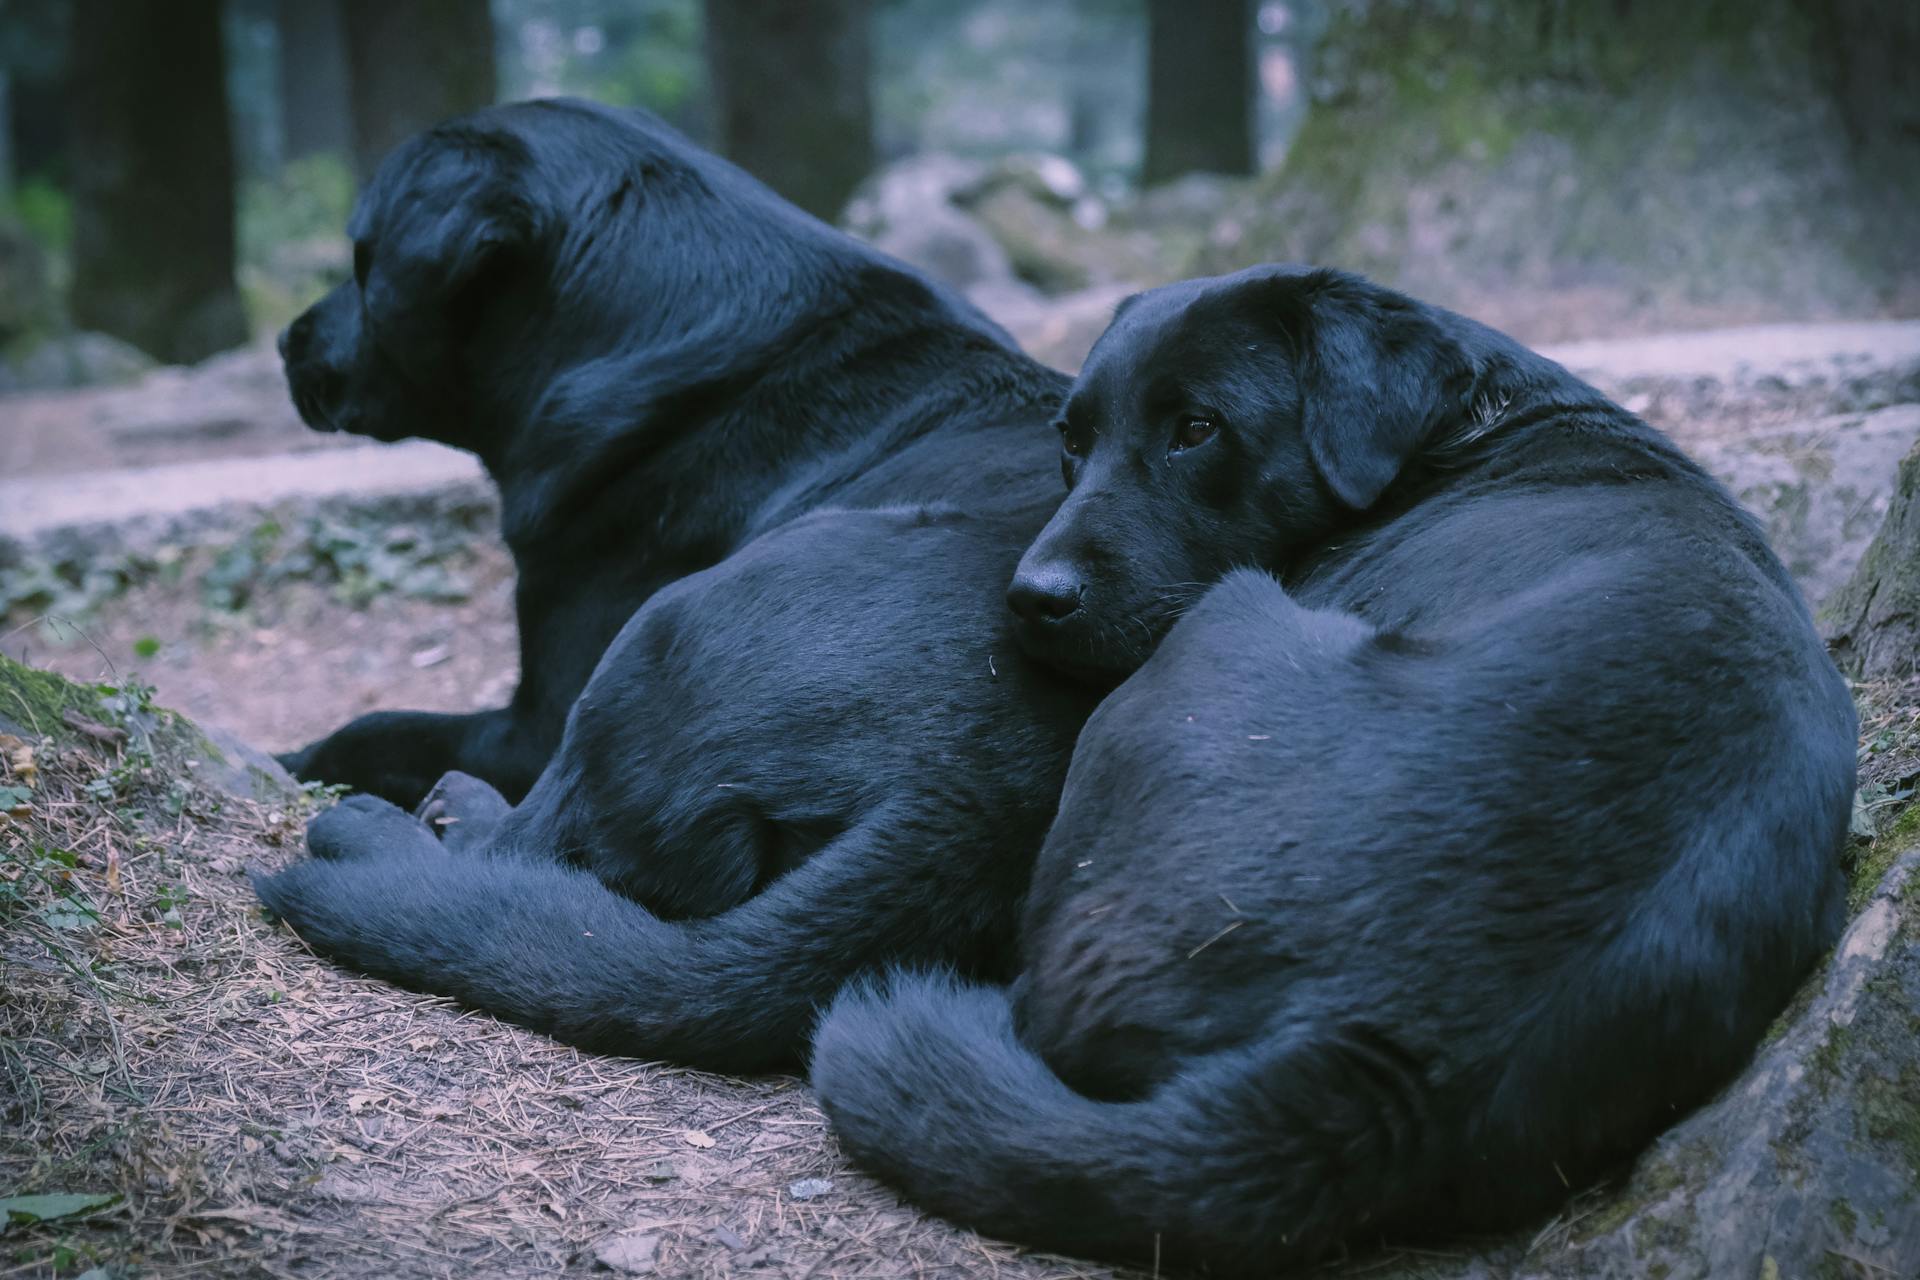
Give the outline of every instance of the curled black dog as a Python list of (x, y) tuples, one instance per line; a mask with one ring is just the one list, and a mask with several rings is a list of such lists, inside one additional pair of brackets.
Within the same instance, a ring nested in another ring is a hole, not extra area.
[[(655, 590), (722, 559), (779, 521), (843, 497), (841, 487), (926, 436), (1025, 415), (1064, 392), (1064, 380), (1011, 354), (1007, 336), (966, 303), (810, 218), (646, 114), (558, 100), (501, 107), (431, 130), (396, 149), (364, 193), (351, 220), (355, 275), (294, 322), (281, 339), (290, 390), (308, 424), (385, 440), (424, 436), (475, 452), (501, 489), (503, 534), (516, 562), (521, 680), (509, 707), (468, 715), (377, 711), (282, 759), (298, 777), (343, 783), (411, 809), (444, 772), (465, 771), (518, 801), (554, 752), (572, 704), (613, 636)], [(971, 490), (909, 480), (895, 486), (899, 500), (966, 499)]]
[[(591, 1048), (745, 1071), (795, 1062), (819, 1009), (847, 977), (897, 957), (1004, 976), (1028, 874), (1092, 695), (1023, 658), (1003, 591), (1021, 553), (1059, 504), (1049, 423), (1067, 386), (976, 312), (907, 268), (818, 223), (646, 117), (571, 104), (537, 104), (486, 113), (428, 136), (390, 161), (356, 218), (359, 281), (318, 310), (355, 342), (346, 380), (303, 389), (309, 413), (362, 430), (460, 431), (502, 479), (507, 528), (522, 562), (521, 619), (532, 627), (522, 698), (479, 737), (415, 717), (350, 728), (318, 749), (359, 754), (387, 797), (410, 794), (431, 769), (455, 764), (413, 816), (378, 796), (354, 796), (312, 821), (307, 860), (257, 883), (262, 900), (318, 950), (371, 974), (458, 999)], [(539, 768), (541, 724), (574, 680), (585, 683), (554, 754), (517, 808), (500, 770)], [(529, 734), (506, 763), (477, 747), (494, 731)]]
[(1638, 1148), (1733, 1075), (1843, 922), (1842, 849), (1855, 779), (1855, 714), (1791, 581), (1736, 502), (1656, 431), (1504, 335), (1344, 274), (1274, 267), (1156, 290), (1124, 306), (1079, 377), (1060, 424), (1070, 496), (1024, 558), (1010, 593), (1034, 652), (1073, 667), (1133, 673), (1088, 721), (1024, 911), (1022, 975), (1007, 993), (909, 973), (841, 996), (818, 1033), (812, 1078), (850, 1152), (930, 1209), (984, 1231), (1055, 1249), (1264, 1274), (1367, 1239), (1508, 1226), (1540, 1213)]

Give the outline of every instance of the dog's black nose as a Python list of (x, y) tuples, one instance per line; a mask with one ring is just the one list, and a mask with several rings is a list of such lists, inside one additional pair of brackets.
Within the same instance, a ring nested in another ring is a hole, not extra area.
[(1016, 615), (1030, 623), (1058, 622), (1080, 609), (1082, 585), (1062, 569), (1043, 569), (1018, 573), (1007, 591), (1007, 602)]

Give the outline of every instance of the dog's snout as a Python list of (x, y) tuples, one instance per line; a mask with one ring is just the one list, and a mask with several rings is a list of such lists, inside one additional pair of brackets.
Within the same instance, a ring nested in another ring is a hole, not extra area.
[(1061, 621), (1080, 609), (1083, 587), (1074, 575), (1059, 567), (1044, 567), (1030, 570), (1023, 570), (1017, 575), (1007, 591), (1007, 602), (1014, 613), (1027, 622), (1041, 624)]
[(310, 347), (314, 321), (310, 310), (298, 316), (278, 335), (277, 348), (283, 361), (291, 361), (301, 358)]

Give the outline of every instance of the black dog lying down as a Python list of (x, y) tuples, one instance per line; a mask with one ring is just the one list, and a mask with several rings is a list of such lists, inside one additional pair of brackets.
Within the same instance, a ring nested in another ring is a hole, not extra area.
[[(503, 479), (508, 531), (533, 529), (552, 553), (535, 571), (522, 549), (521, 620), (534, 627), (526, 677), (550, 700), (592, 659), (610, 613), (648, 598), (611, 644), (567, 719), (560, 748), (518, 808), (477, 777), (450, 772), (415, 817), (374, 796), (353, 796), (310, 824), (311, 859), (258, 883), (260, 897), (317, 949), (361, 970), (485, 1009), (592, 1048), (742, 1071), (798, 1061), (814, 1019), (845, 978), (897, 958), (1005, 977), (1020, 898), (1092, 694), (1024, 660), (1002, 596), (1020, 554), (1060, 502), (1049, 423), (1067, 380), (1027, 359), (988, 321), (909, 270), (809, 218), (644, 117), (566, 104), (485, 112), (391, 161), (355, 223), (363, 257), (359, 298), (326, 303), (358, 342), (355, 373), (338, 395), (361, 430), (422, 412), (412, 360), (431, 360), (459, 415), (500, 396), (499, 420), (476, 415), (477, 448)], [(404, 795), (445, 746), (414, 717), (336, 734), (364, 763), (384, 795)], [(546, 750), (520, 715), (526, 686), (505, 726), (534, 734), (514, 769)], [(469, 258), (502, 255), (475, 283)]]
[[(1792, 584), (1746, 514), (1662, 436), (1553, 364), (1480, 325), (1334, 272), (1264, 269), (1157, 290), (1126, 305), (1077, 380), (1062, 425), (1071, 495), (1024, 559), (1015, 587), (1035, 652), (1081, 667), (1140, 668), (1097, 711), (1082, 734), (1024, 914), (1024, 972), (1009, 994), (909, 974), (842, 996), (819, 1031), (812, 1077), (844, 1144), (927, 1208), (988, 1232), (1055, 1249), (1266, 1274), (1352, 1239), (1504, 1226), (1538, 1214), (1639, 1147), (1730, 1077), (1840, 926), (1844, 905), (1838, 862), (1854, 787), (1855, 715)], [(1216, 582), (1177, 622), (1168, 584)]]
[[(559, 744), (568, 711), (613, 636), (659, 587), (716, 563), (763, 531), (823, 503), (948, 501), (965, 506), (992, 492), (1038, 513), (1058, 500), (1040, 473), (1052, 465), (1040, 431), (1066, 381), (1015, 354), (1010, 338), (966, 303), (806, 216), (730, 165), (699, 150), (649, 115), (573, 102), (537, 102), (489, 110), (410, 139), (382, 167), (354, 212), (355, 276), (294, 322), (281, 341), (293, 398), (309, 424), (387, 439), (424, 435), (477, 453), (501, 488), (504, 534), (517, 562), (521, 682), (509, 707), (468, 715), (379, 711), (282, 759), (297, 776), (347, 784), (410, 808), (449, 770), (477, 775), (515, 801), (524, 795)], [(931, 446), (945, 452), (849, 495), (844, 486), (924, 439), (1003, 426), (986, 440)], [(971, 470), (1004, 467), (1012, 489), (993, 488)]]

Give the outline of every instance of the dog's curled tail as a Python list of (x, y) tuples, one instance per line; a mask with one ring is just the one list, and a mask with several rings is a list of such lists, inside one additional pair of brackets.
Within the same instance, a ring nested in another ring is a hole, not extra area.
[(1177, 1267), (1204, 1266), (1214, 1275), (1267, 1274), (1314, 1259), (1353, 1231), (1372, 1208), (1392, 1202), (1418, 1128), (1418, 1090), (1405, 1064), (1366, 1036), (1293, 1034), (1211, 1057), (1195, 1072), (1173, 1078), (1140, 1101), (1102, 1102), (1075, 1093), (1017, 1038), (1005, 992), (961, 983), (944, 974), (894, 974), (879, 982), (854, 984), (840, 995), (817, 1031), (811, 1079), (840, 1139), (855, 1159), (924, 1207), (987, 1234), (1056, 1251)]

